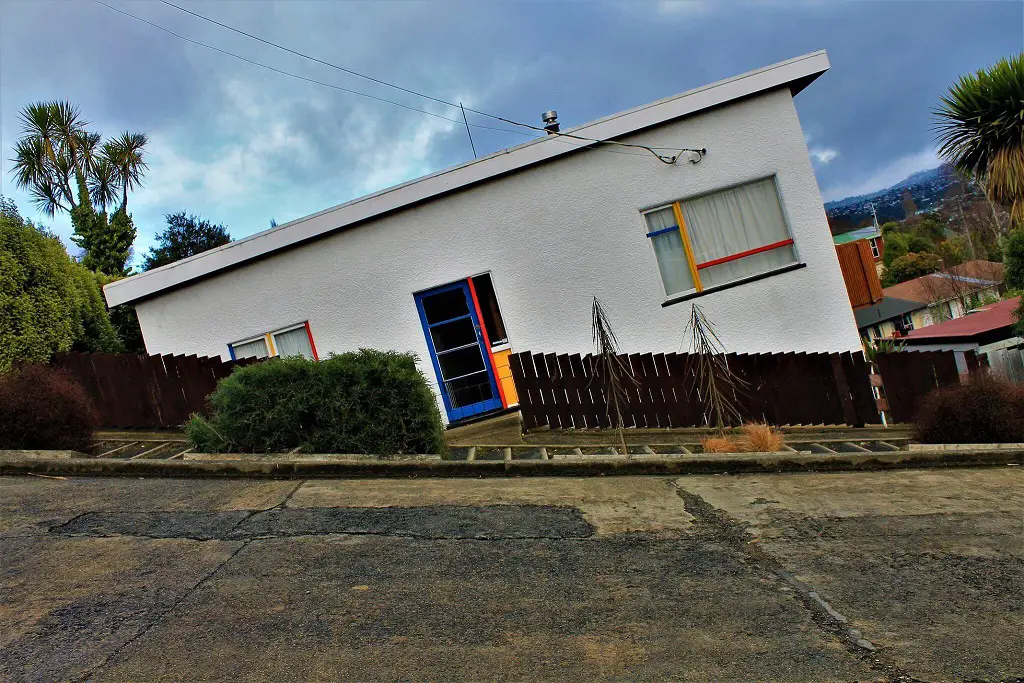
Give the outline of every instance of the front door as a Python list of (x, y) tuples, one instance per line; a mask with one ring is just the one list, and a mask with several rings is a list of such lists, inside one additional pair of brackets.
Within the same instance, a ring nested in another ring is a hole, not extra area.
[(416, 302), (432, 360), (448, 415), (449, 421), (453, 422), (502, 408), (502, 403), (474, 302), (467, 281), (461, 281), (431, 290), (416, 295)]

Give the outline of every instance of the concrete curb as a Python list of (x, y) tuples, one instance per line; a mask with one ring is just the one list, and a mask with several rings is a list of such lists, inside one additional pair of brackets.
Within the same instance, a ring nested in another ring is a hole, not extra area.
[(665, 457), (604, 458), (598, 457), (565, 458), (543, 461), (530, 460), (496, 461), (390, 460), (370, 458), (344, 461), (287, 459), (160, 460), (124, 460), (120, 459), (41, 457), (38, 452), (28, 457), (12, 451), (0, 452), (0, 475), (136, 476), (197, 478), (241, 477), (246, 478), (465, 477), (667, 475), (820, 471), (853, 471), (937, 467), (967, 467), (1021, 464), (1024, 460), (1024, 450), (979, 449), (970, 451), (898, 451), (883, 453), (808, 454), (802, 453), (704, 455)]

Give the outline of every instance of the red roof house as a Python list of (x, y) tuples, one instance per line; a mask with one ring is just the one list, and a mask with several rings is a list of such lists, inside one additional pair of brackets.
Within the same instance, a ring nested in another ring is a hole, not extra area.
[(1016, 321), (1015, 311), (1020, 304), (1021, 297), (1015, 297), (984, 306), (965, 316), (911, 331), (903, 340), (910, 347), (929, 345), (966, 345), (976, 347), (1004, 340), (1017, 336), (1013, 328)]

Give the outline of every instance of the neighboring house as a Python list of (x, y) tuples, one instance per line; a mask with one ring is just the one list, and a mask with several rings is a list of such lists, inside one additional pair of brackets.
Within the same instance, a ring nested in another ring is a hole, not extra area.
[(879, 302), (873, 305), (860, 308), (854, 311), (855, 319), (863, 341), (865, 345), (879, 339), (899, 338), (905, 336), (914, 329), (913, 313), (927, 309), (927, 304), (890, 297), (885, 297)]
[(913, 312), (912, 319), (914, 329), (920, 329), (943, 321), (961, 318), (974, 308), (986, 302), (996, 301), (1000, 298), (1004, 276), (1004, 267), (1002, 263), (979, 260), (973, 260), (956, 267), (947, 272), (938, 272), (923, 276), (885, 288), (882, 292), (886, 298), (890, 297), (927, 304), (927, 307)]
[(876, 272), (880, 277), (883, 268), (884, 240), (880, 227), (876, 224), (833, 236), (833, 241), (837, 246), (862, 241), (866, 243), (870, 252)]
[(910, 332), (904, 341), (907, 351), (947, 350), (958, 351), (972, 351), (986, 355), (993, 372), (1017, 382), (1024, 382), (1024, 340), (1016, 334), (1014, 327), (1016, 320), (1015, 312), (1020, 303), (1020, 297), (1015, 297), (992, 304), (985, 305), (962, 317)]
[(600, 297), (624, 352), (679, 350), (693, 303), (700, 305), (728, 352), (827, 352), (860, 350), (859, 338), (846, 293), (793, 98), (830, 67), (823, 50), (668, 98), (565, 131), (581, 137), (657, 147), (667, 157), (682, 148), (707, 148), (704, 158), (684, 151), (677, 163), (664, 163), (646, 150), (550, 135), (375, 193), (104, 287), (108, 304), (134, 303), (149, 353), (253, 356), (298, 353), (314, 357), (366, 347), (416, 352), (427, 377), (436, 383), (445, 416), (453, 423), (515, 405), (514, 387), (507, 380), (510, 351), (584, 352), (591, 348), (592, 297)]

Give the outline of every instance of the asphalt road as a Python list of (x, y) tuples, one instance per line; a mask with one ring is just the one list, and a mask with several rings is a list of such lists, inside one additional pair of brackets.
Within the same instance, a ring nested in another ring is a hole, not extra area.
[(1017, 467), (894, 472), (731, 476), (437, 480), (261, 481), (10, 477), (0, 479), (0, 681), (122, 680), (377, 680), (996, 681), (1023, 680), (1024, 664), (1024, 474)]

